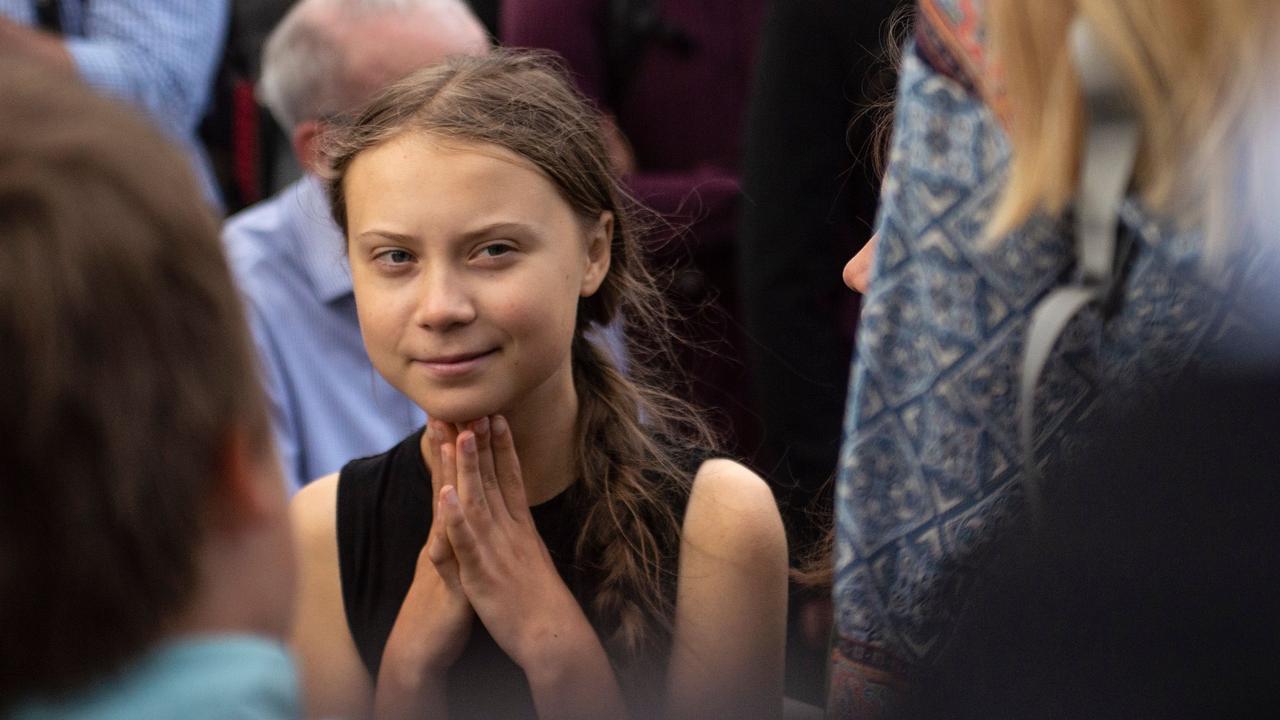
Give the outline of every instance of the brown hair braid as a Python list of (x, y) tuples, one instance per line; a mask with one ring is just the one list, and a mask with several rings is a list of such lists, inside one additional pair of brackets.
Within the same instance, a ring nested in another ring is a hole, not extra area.
[[(577, 563), (595, 578), (588, 611), (614, 655), (630, 661), (643, 659), (669, 639), (674, 596), (674, 558), (681, 528), (671, 500), (688, 491), (690, 459), (716, 446), (713, 434), (688, 403), (661, 388), (672, 388), (668, 371), (672, 366), (668, 306), (641, 254), (637, 216), (644, 211), (628, 197), (612, 171), (600, 132), (600, 115), (571, 87), (562, 68), (544, 52), (499, 50), (486, 57), (457, 57), (418, 72), (387, 88), (354, 116), (336, 124), (325, 140), (327, 183), (335, 222), (346, 231), (345, 174), (355, 156), (409, 130), (447, 138), (498, 145), (525, 157), (545, 174), (584, 222), (593, 221), (605, 210), (614, 215), (610, 270), (596, 294), (580, 301), (572, 351), (574, 382), (580, 399), (576, 428), (576, 499), (587, 511), (576, 546)], [(590, 328), (601, 328), (620, 318), (625, 322), (630, 368), (625, 376), (585, 334)]]

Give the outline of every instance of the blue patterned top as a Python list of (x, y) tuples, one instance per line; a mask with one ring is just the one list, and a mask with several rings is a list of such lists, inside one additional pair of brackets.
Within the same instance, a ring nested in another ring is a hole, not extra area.
[[(998, 120), (971, 86), (939, 71), (912, 46), (902, 67), (893, 142), (878, 221), (879, 245), (859, 326), (836, 490), (837, 537), (835, 579), (836, 627), (830, 709), (833, 717), (857, 716), (878, 703), (876, 692), (891, 694), (942, 650), (971, 585), (981, 574), (984, 549), (1021, 510), (1020, 463), (1016, 410), (1023, 337), (1033, 306), (1073, 270), (1071, 238), (1060, 221), (1040, 218), (1007, 236), (987, 240), (984, 229), (1002, 187), (1010, 148)], [(1261, 325), (1240, 299), (1264, 287), (1276, 268), (1261, 262), (1232, 262), (1211, 277), (1202, 270), (1199, 235), (1160, 222), (1131, 199), (1122, 209), (1122, 222), (1138, 239), (1117, 315), (1106, 320), (1088, 309), (1069, 325), (1045, 371), (1037, 396), (1037, 450), (1041, 457), (1066, 450), (1067, 431), (1095, 407), (1099, 386), (1141, 388), (1197, 363), (1227, 362), (1228, 352)]]

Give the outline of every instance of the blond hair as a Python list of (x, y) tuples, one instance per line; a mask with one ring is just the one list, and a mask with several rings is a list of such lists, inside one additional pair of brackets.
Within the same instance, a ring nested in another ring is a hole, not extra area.
[(1263, 180), (1274, 155), (1251, 145), (1261, 140), (1275, 142), (1265, 127), (1269, 97), (1274, 94), (1275, 34), (1280, 5), (1271, 0), (1060, 0), (1044, 3), (1021, 0), (990, 0), (987, 10), (994, 57), (1013, 150), (1005, 192), (994, 213), (991, 228), (995, 235), (1008, 231), (1038, 212), (1060, 213), (1075, 197), (1084, 113), (1080, 88), (1070, 55), (1068, 31), (1075, 16), (1088, 21), (1131, 93), (1142, 131), (1142, 147), (1135, 170), (1134, 189), (1152, 210), (1205, 229), (1209, 250), (1220, 251), (1242, 234), (1265, 207)]

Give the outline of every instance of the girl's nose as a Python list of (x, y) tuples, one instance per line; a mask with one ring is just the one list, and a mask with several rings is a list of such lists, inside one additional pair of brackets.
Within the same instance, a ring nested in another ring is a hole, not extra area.
[(424, 273), (419, 288), (419, 297), (414, 320), (420, 326), (435, 330), (445, 330), (451, 327), (470, 323), (476, 318), (476, 308), (467, 285), (453, 273), (446, 271)]

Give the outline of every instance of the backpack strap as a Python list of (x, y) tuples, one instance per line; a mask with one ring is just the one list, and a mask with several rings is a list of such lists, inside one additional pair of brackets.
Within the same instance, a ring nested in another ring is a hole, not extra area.
[(1050, 291), (1034, 308), (1025, 338), (1018, 408), (1018, 429), (1023, 458), (1023, 486), (1032, 522), (1038, 524), (1043, 510), (1042, 477), (1035, 459), (1035, 391), (1054, 346), (1072, 318), (1088, 304), (1105, 304), (1117, 289), (1121, 279), (1126, 246), (1118, 254), (1119, 211), (1131, 180), (1140, 137), (1136, 115), (1128, 97), (1128, 91), (1092, 30), (1080, 17), (1071, 26), (1070, 39), (1073, 59), (1085, 97), (1087, 121), (1083, 143), (1083, 156), (1074, 215), (1074, 231), (1077, 268), (1075, 281)]

